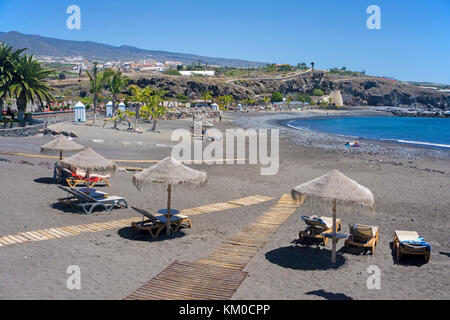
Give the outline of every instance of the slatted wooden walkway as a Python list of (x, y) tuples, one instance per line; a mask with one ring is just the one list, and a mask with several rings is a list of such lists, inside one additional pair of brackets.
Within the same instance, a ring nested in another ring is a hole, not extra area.
[(277, 204), (273, 206), (270, 210), (262, 215), (252, 224), (243, 229), (239, 234), (232, 238), (225, 241), (212, 253), (206, 258), (196, 260), (200, 263), (238, 270), (243, 270), (256, 254), (269, 240), (278, 229), (295, 213), (299, 206), (292, 198), (291, 195), (284, 195)]
[(124, 300), (229, 300), (247, 277), (247, 273), (241, 271), (195, 263), (175, 261), (149, 282), (137, 290)]
[[(80, 225), (45, 229), (8, 235), (0, 236), (0, 247), (15, 245), (31, 242), (43, 241), (60, 238), (77, 236), (82, 233), (97, 232), (118, 229), (130, 226), (132, 222), (141, 222), (140, 218), (132, 217), (134, 218), (114, 220), (107, 222), (95, 223)], [(227, 202), (219, 203), (192, 209), (183, 210), (182, 214), (190, 216), (194, 216), (204, 214), (236, 208), (254, 205), (272, 200), (274, 198), (256, 195)]]
[(279, 202), (236, 236), (223, 242), (214, 252), (204, 259), (199, 259), (193, 263), (177, 261), (165, 268), (161, 273), (129, 296), (124, 300), (230, 300), (247, 276), (243, 270), (256, 254), (282, 225), (292, 216), (301, 204), (294, 201), (290, 195), (284, 195)]

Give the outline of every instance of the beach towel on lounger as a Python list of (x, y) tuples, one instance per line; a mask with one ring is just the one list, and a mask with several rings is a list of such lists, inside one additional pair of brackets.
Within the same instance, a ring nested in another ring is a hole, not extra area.
[(313, 218), (305, 216), (302, 216), (302, 221), (309, 220), (317, 221), (318, 222), (323, 225), (327, 226), (327, 223), (326, 223), (320, 218), (313, 217), (315, 218)]
[(431, 251), (432, 248), (430, 244), (425, 241), (422, 237), (417, 238), (419, 239), (413, 240), (405, 240), (400, 242), (401, 246), (403, 244), (409, 244), (421, 246), (425, 247), (429, 250)]

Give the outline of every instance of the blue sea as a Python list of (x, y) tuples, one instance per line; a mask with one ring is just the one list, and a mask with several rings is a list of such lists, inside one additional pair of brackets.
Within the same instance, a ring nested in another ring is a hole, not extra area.
[(390, 141), (402, 143), (419, 145), (438, 148), (450, 148), (450, 118), (420, 118), (398, 117), (376, 117), (342, 117), (299, 119), (293, 120), (286, 123), (289, 126), (298, 129), (304, 129), (323, 132), (352, 137), (356, 139), (363, 138), (377, 140)]

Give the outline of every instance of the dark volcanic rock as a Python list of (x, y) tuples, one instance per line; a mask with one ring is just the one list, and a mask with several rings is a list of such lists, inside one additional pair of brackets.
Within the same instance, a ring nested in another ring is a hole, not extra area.
[(227, 95), (233, 95), (236, 100), (241, 100), (258, 95), (270, 95), (275, 91), (279, 91), (285, 94), (305, 93), (312, 94), (313, 90), (317, 88), (324, 90), (327, 94), (334, 90), (340, 90), (343, 96), (345, 105), (350, 106), (358, 105), (406, 107), (416, 107), (428, 110), (436, 109), (445, 110), (450, 110), (450, 94), (429, 89), (425, 89), (406, 83), (371, 77), (345, 77), (320, 71), (311, 72), (297, 77), (280, 80), (264, 80), (252, 79), (238, 80), (233, 83), (226, 83), (219, 79), (196, 77), (174, 77), (158, 75), (131, 81), (142, 88), (148, 85), (168, 91), (168, 97), (174, 97), (178, 95), (185, 95), (192, 99), (201, 99), (201, 91), (211, 91), (214, 96)]

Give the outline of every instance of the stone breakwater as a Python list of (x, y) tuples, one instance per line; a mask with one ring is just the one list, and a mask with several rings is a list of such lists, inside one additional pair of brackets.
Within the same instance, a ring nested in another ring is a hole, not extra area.
[(393, 116), (404, 117), (424, 117), (443, 118), (450, 118), (450, 111), (436, 111), (416, 110), (397, 110), (392, 112)]
[[(398, 143), (394, 143), (365, 139), (357, 138), (360, 143), (360, 148), (349, 148), (344, 145), (349, 142), (355, 140), (355, 137), (349, 137), (302, 129), (295, 129), (287, 126), (288, 121), (303, 118), (309, 118), (324, 117), (327, 115), (309, 114), (303, 114), (286, 113), (282, 114), (258, 115), (250, 115), (241, 117), (236, 120), (236, 124), (246, 129), (279, 129), (281, 137), (288, 139), (291, 143), (310, 148), (318, 148), (323, 150), (341, 152), (341, 153), (358, 155), (367, 160), (371, 160), (381, 155), (401, 159), (450, 159), (450, 151), (443, 149), (436, 149), (409, 145)], [(358, 115), (352, 113), (352, 117)]]

